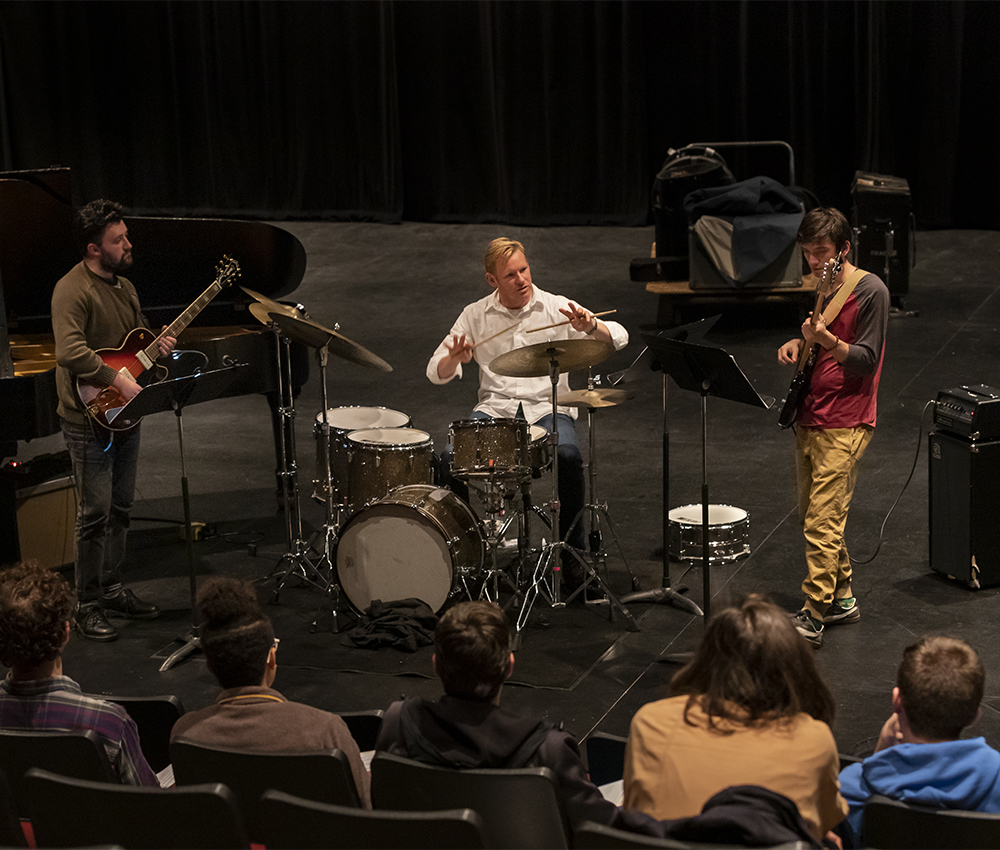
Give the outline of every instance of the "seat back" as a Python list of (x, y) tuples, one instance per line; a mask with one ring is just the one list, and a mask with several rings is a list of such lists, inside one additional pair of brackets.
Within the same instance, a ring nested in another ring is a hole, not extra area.
[(248, 848), (249, 844), (232, 791), (218, 783), (171, 789), (117, 785), (63, 777), (49, 771), (31, 769), (25, 778), (33, 827), (37, 846), (49, 848), (112, 845), (130, 848), (154, 848), (166, 850), (196, 850), (200, 848)]
[(17, 813), (21, 817), (27, 817), (28, 808), (22, 779), (30, 768), (42, 768), (67, 776), (101, 782), (116, 782), (115, 778), (105, 750), (96, 733), (90, 730), (71, 732), (0, 730), (0, 767), (5, 773), (13, 793)]
[(588, 770), (591, 782), (599, 786), (623, 779), (625, 753), (627, 741), (626, 737), (597, 732), (587, 737), (585, 742)]
[(266, 791), (260, 803), (265, 829), (261, 836), (268, 850), (346, 850), (375, 850), (389, 847), (401, 850), (484, 848), (484, 841), (481, 817), (470, 809), (419, 812), (378, 810), (374, 811), (314, 802), (277, 791)]
[(263, 825), (258, 803), (264, 792), (272, 788), (310, 800), (359, 808), (360, 800), (346, 755), (338, 750), (303, 753), (256, 754), (239, 750), (211, 747), (182, 737), (170, 742), (170, 753), (176, 785), (187, 785), (222, 782), (234, 792), (251, 838), (257, 840)]
[(12, 790), (4, 772), (0, 769), (0, 847), (27, 847), (27, 841), (20, 822)]
[(637, 834), (590, 821), (586, 821), (574, 830), (573, 847), (579, 850), (631, 850), (635, 848), (661, 848), (665, 850), (691, 850), (693, 845), (671, 839)]
[(374, 750), (381, 727), (385, 711), (379, 709), (350, 712), (340, 712), (339, 716), (344, 720), (353, 738), (362, 752)]
[(372, 760), (372, 797), (375, 808), (411, 811), (470, 808), (482, 817), (486, 846), (492, 848), (567, 848), (566, 834), (556, 792), (555, 776), (549, 768), (489, 769), (457, 770), (425, 764), (379, 751)]
[(174, 724), (184, 714), (184, 708), (179, 698), (173, 695), (138, 696), (105, 695), (91, 695), (93, 697), (115, 703), (125, 708), (137, 726), (142, 750), (147, 762), (156, 773), (170, 765), (169, 748), (170, 734)]
[(913, 850), (928, 848), (965, 848), (969, 850), (1000, 847), (1000, 814), (982, 813), (914, 805), (877, 795), (870, 798), (864, 806), (862, 824), (862, 846), (876, 848), (909, 848)]

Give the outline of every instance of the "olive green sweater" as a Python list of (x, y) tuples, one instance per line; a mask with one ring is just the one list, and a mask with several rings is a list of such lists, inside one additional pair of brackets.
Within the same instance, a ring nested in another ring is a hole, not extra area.
[(81, 261), (56, 283), (52, 298), (52, 318), (56, 349), (57, 371), (58, 414), (69, 422), (86, 424), (87, 416), (75, 393), (74, 375), (101, 386), (110, 386), (116, 375), (115, 369), (103, 363), (95, 350), (119, 347), (128, 331), (147, 324), (141, 311), (136, 290), (127, 279), (116, 275), (117, 287), (92, 272)]

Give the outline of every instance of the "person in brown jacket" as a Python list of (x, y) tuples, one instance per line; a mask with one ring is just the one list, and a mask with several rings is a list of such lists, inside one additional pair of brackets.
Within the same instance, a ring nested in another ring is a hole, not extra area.
[(359, 749), (346, 724), (339, 716), (304, 704), (290, 701), (272, 687), (276, 676), (278, 644), (271, 621), (262, 610), (255, 590), (250, 583), (231, 577), (214, 577), (205, 581), (198, 595), (197, 605), (201, 616), (200, 639), (208, 667), (223, 688), (212, 705), (197, 711), (185, 713), (175, 724), (171, 732), (171, 740), (182, 737), (205, 745), (244, 750), (257, 753), (302, 752), (338, 749), (347, 755), (363, 807), (371, 809), (370, 776), (362, 761)]

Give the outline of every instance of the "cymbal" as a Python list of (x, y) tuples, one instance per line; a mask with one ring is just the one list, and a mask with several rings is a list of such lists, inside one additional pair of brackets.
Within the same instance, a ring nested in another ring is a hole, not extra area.
[(286, 305), (273, 300), (262, 294), (246, 287), (240, 287), (244, 292), (252, 297), (257, 303), (248, 305), (251, 312), (262, 324), (271, 324), (269, 314), (273, 313), (298, 318), (309, 318), (306, 313), (295, 306)]
[(566, 407), (589, 408), (599, 408), (615, 406), (620, 404), (631, 397), (632, 393), (626, 390), (611, 388), (597, 388), (590, 390), (580, 390), (572, 391), (557, 398), (557, 405)]
[(290, 339), (314, 348), (326, 347), (330, 353), (354, 363), (387, 372), (393, 371), (391, 365), (361, 345), (336, 332), (314, 321), (280, 314), (272, 313), (270, 317)]
[(510, 377), (540, 377), (549, 375), (549, 365), (552, 358), (558, 361), (560, 373), (595, 365), (603, 361), (613, 353), (614, 349), (610, 343), (589, 339), (563, 339), (539, 343), (512, 350), (496, 357), (489, 363), (489, 369), (497, 374)]

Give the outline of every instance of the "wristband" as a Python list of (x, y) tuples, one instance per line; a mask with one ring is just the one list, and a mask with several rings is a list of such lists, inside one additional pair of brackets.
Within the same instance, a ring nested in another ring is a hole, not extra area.
[(594, 323), (593, 327), (589, 330), (584, 333), (589, 336), (594, 334), (598, 327), (598, 319), (594, 316)]
[(839, 346), (841, 341), (839, 337), (835, 335), (835, 341), (834, 345), (829, 348), (825, 348), (824, 351), (830, 352)]

